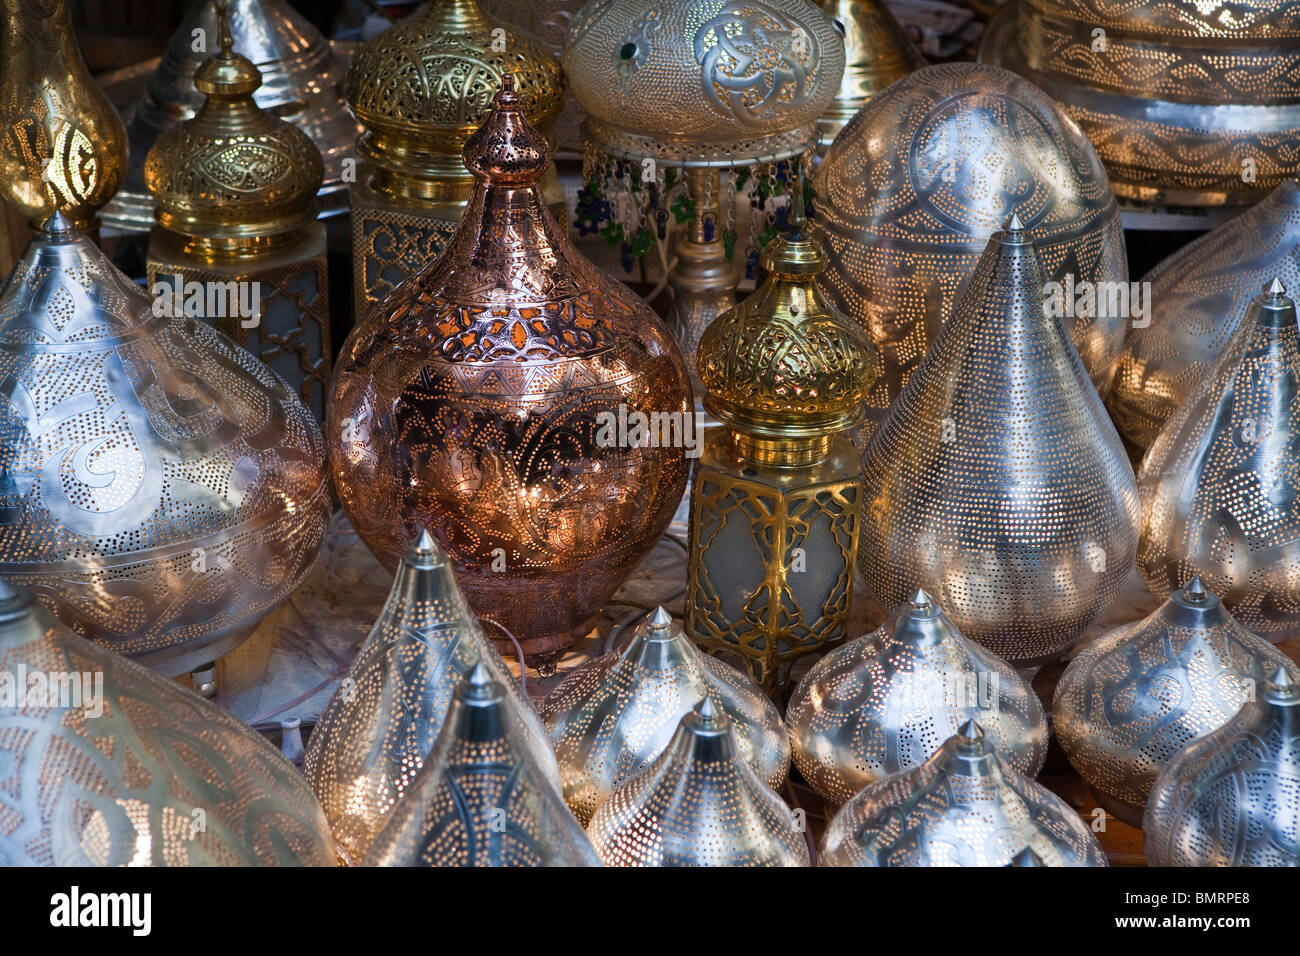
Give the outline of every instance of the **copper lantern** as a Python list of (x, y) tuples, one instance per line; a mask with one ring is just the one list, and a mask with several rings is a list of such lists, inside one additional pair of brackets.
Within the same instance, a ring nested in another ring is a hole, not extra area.
[[(426, 526), (445, 546), (472, 607), (517, 635), (530, 658), (552, 657), (590, 628), (594, 615), (665, 530), (684, 490), (688, 468), (682, 437), (691, 400), (680, 355), (668, 332), (645, 304), (619, 284), (607, 280), (570, 245), (541, 200), (536, 184), (548, 161), (546, 141), (524, 118), (510, 80), (504, 82), (492, 114), (465, 146), (464, 161), (478, 182), (466, 213), (444, 253), (382, 301), (350, 335), (337, 362), (326, 428), (335, 482), (344, 507), (363, 540), (388, 568), (394, 567), (402, 550)], [(653, 441), (618, 426), (652, 417), (664, 427)]]

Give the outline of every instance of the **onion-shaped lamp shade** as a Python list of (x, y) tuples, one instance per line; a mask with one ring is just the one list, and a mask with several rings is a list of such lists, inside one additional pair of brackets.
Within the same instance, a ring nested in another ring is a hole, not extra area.
[(1102, 807), (1133, 827), (1142, 825), (1143, 808), (1158, 774), (1185, 746), (1221, 727), (1235, 715), (1247, 698), (1279, 667), (1300, 678), (1300, 670), (1271, 645), (1238, 623), (1196, 577), (1145, 618), (1107, 633), (1088, 644), (1070, 662), (1056, 688), (1053, 706), (1054, 732), (1072, 765), (1093, 791)]
[(1143, 519), (1136, 563), (1150, 591), (1163, 597), (1193, 575), (1199, 576), (1237, 620), (1258, 635), (1275, 643), (1300, 635), (1300, 332), (1295, 305), (1276, 277), (1253, 302), (1219, 359), (1169, 420), (1145, 456), (1138, 474)]
[(968, 721), (923, 765), (871, 784), (845, 803), (828, 825), (820, 849), (818, 865), (876, 867), (1007, 866), (1030, 849), (1044, 866), (1107, 866), (1106, 856), (1090, 828), (1078, 813), (1045, 787), (1005, 766), (975, 721)]
[(614, 789), (665, 751), (681, 719), (706, 695), (730, 721), (741, 755), (774, 791), (785, 784), (791, 755), (785, 728), (776, 707), (745, 674), (721, 660), (702, 654), (661, 607), (637, 628), (627, 646), (583, 664), (567, 675), (543, 703), (542, 713), (560, 764), (566, 802), (584, 825)]
[(864, 456), (864, 516), (857, 560), (869, 591), (889, 610), (903, 605), (919, 586), (935, 597), (960, 632), (1018, 667), (1041, 664), (1063, 654), (1120, 591), (1135, 556), (1139, 516), (1137, 484), (1127, 456), (1067, 333), (1043, 302), (1047, 277), (1041, 259), (1016, 213), (1005, 231), (993, 236), (956, 308), (881, 427), (874, 434)]
[[(1038, 248), (1046, 278), (1068, 289), (1101, 283), (1128, 283), (1128, 269), (1118, 207), (1094, 148), (1057, 104), (1030, 83), (1006, 71), (968, 63), (950, 63), (919, 69), (877, 94), (837, 136), (813, 180), (818, 198), (814, 229), (827, 248), (831, 262), (821, 282), (832, 302), (867, 331), (880, 355), (883, 370), (868, 399), (869, 423), (879, 423), (959, 302), (960, 294), (993, 234), (1015, 213)], [(1123, 344), (1130, 316), (1098, 308), (1074, 309), (1074, 295), (1062, 300), (1063, 320), (1094, 385), (1104, 393)]]
[(863, 788), (890, 775), (921, 765), (970, 718), (979, 721), (991, 746), (1005, 765), (1032, 779), (1041, 769), (1047, 753), (1048, 723), (1036, 693), (1015, 670), (991, 652), (967, 640), (926, 592), (920, 590), (877, 630), (831, 651), (804, 676), (791, 699), (786, 715), (796, 767), (812, 788), (831, 802), (841, 804)]
[(223, 334), (150, 298), (120, 272), (92, 242), (57, 212), (35, 236), (0, 291), (0, 339), (7, 369), (0, 384), (0, 446), (0, 574), (31, 589), (75, 631), (171, 676), (207, 664), (245, 640), (261, 619), (287, 599), (312, 571), (331, 511), (323, 442), (312, 414), (275, 374)]
[(739, 751), (731, 723), (707, 695), (682, 719), (674, 737), (660, 757), (616, 789), (597, 811), (587, 830), (601, 859), (609, 866), (683, 867), (692, 866), (728, 867), (809, 866), (810, 852), (794, 813), (749, 766)]
[(326, 427), (336, 488), (353, 526), (383, 564), (394, 568), (402, 550), (426, 527), (445, 546), (472, 608), (515, 633), (528, 656), (539, 662), (554, 656), (590, 629), (596, 613), (664, 532), (685, 489), (688, 467), (684, 448), (619, 441), (612, 424), (634, 415), (683, 416), (692, 405), (681, 358), (667, 331), (646, 304), (617, 282), (606, 278), (572, 246), (542, 202), (535, 183), (547, 164), (548, 146), (523, 115), (508, 73), (490, 116), (467, 143), (462, 158), (477, 180), (475, 194), (446, 250), (372, 310), (346, 341), (336, 365)]
[(151, 866), (332, 865), (336, 862), (327, 822), (309, 787), (290, 763), (256, 732), (184, 687), (71, 632), (36, 602), (31, 592), (0, 579), (0, 826), (0, 866)]
[(372, 844), (364, 864), (371, 866), (482, 866), (486, 867), (599, 866), (600, 862), (535, 749), (536, 742), (507, 711), (508, 693), (481, 660), (459, 684), (441, 733), (412, 786)]
[(386, 604), (314, 728), (305, 757), (305, 774), (321, 801), (345, 863), (358, 864), (412, 782), (442, 730), (453, 695), (462, 678), (481, 662), (506, 691), (501, 712), (530, 740), (539, 765), (558, 788), (559, 776), (543, 726), (499, 654), (492, 648), (456, 584), (446, 553), (426, 531), (404, 554)]
[(1300, 685), (1285, 668), (1279, 668), (1228, 724), (1189, 745), (1169, 762), (1152, 788), (1143, 823), (1147, 860), (1153, 866), (1300, 866), (1300, 692)]

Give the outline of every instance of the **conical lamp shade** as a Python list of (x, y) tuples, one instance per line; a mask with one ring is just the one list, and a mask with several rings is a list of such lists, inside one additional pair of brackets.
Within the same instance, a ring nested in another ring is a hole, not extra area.
[(787, 717), (794, 758), (802, 776), (820, 795), (837, 804), (845, 801), (865, 787), (892, 774), (919, 766), (968, 720), (978, 719), (995, 751), (1006, 765), (1032, 779), (1039, 773), (1047, 753), (1048, 726), (1040, 701), (1030, 685), (1012, 668), (994, 654), (965, 639), (928, 594), (920, 590), (878, 630), (829, 652), (804, 676), (789, 703)]
[(1157, 775), (1188, 743), (1223, 726), (1271, 673), (1284, 666), (1295, 679), (1300, 671), (1277, 650), (1237, 622), (1199, 579), (1193, 579), (1145, 618), (1099, 637), (1074, 656), (1058, 683), (1052, 708), (1055, 733), (1071, 764), (1092, 789), (1102, 807), (1132, 826), (1141, 826), (1143, 808)]
[(1251, 304), (1255, 292), (1276, 276), (1290, 289), (1300, 289), (1300, 184), (1288, 179), (1251, 208), (1185, 246), (1156, 265), (1141, 281), (1149, 284), (1150, 317), (1129, 331), (1107, 402), (1119, 432), (1136, 445), (1146, 449), (1182, 402), (1207, 376)]
[(506, 719), (530, 740), (540, 767), (558, 788), (560, 778), (542, 724), (498, 653), (491, 647), (461, 593), (443, 549), (426, 532), (402, 557), (387, 603), (312, 732), (305, 758), (305, 773), (325, 809), (344, 861), (359, 864), (398, 801), (409, 788), (442, 730), (454, 692), (464, 676), (481, 662), (493, 679), (508, 689), (502, 707)]
[(1188, 746), (1171, 761), (1153, 786), (1143, 821), (1145, 852), (1152, 866), (1300, 866), (1300, 685), (1281, 667), (1262, 687), (1257, 700), (1249, 701), (1227, 725)]
[(282, 380), (249, 353), (199, 319), (175, 312), (169, 299), (150, 300), (89, 239), (56, 213), (33, 239), (0, 291), (0, 342), (5, 360), (0, 382), (0, 575), (32, 589), (71, 629), (170, 676), (207, 664), (239, 644), (306, 579), (313, 567), (331, 512), (324, 443), (312, 414)]
[(1107, 866), (1106, 855), (1084, 819), (1051, 791), (1002, 764), (977, 723), (970, 720), (923, 765), (872, 784), (848, 801), (828, 825), (820, 848), (819, 865), (877, 867), (987, 866), (1028, 865), (1021, 854), (1027, 849), (1033, 851), (1042, 866)]
[(606, 866), (709, 867), (809, 866), (810, 857), (805, 838), (791, 809), (762, 781), (741, 756), (730, 721), (706, 696), (684, 717), (667, 749), (654, 762), (617, 788), (596, 812), (587, 831)]
[(0, 582), (0, 822), (0, 866), (142, 866), (335, 865), (327, 821), (310, 789), (290, 763), (253, 730), (184, 687), (76, 635), (42, 609), (29, 590)]
[(990, 241), (958, 305), (868, 447), (864, 457), (864, 516), (857, 561), (870, 592), (890, 610), (902, 605), (919, 586), (934, 596), (960, 631), (1018, 667), (1040, 664), (1061, 655), (1119, 592), (1135, 557), (1139, 511), (1136, 481), (1120, 441), (1070, 339), (1044, 305), (1046, 277), (1035, 249), (1016, 218)]
[(790, 745), (777, 708), (744, 673), (716, 658), (705, 656), (660, 607), (635, 631), (627, 646), (582, 665), (567, 676), (545, 701), (541, 710), (560, 764), (566, 801), (584, 825), (614, 789), (661, 754), (677, 730), (680, 721), (705, 695), (731, 721), (740, 754), (774, 791), (784, 785), (789, 768)]
[(1219, 359), (1160, 432), (1138, 471), (1143, 523), (1136, 562), (1150, 591), (1163, 597), (1191, 576), (1199, 576), (1238, 621), (1260, 636), (1276, 643), (1300, 634), (1300, 336), (1295, 306), (1276, 277), (1254, 301)]
[(369, 866), (597, 866), (601, 865), (580, 825), (569, 811), (533, 739), (509, 713), (506, 687), (492, 678), (488, 667), (480, 660), (459, 685), (439, 738), (409, 791), (372, 844), (364, 863)]

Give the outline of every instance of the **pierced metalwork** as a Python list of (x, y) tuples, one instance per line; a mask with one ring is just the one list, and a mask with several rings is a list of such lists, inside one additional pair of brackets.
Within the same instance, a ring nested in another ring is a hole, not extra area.
[(494, 680), (484, 660), (480, 660), (459, 684), (439, 736), (414, 782), (374, 841), (364, 863), (368, 866), (474, 866), (497, 867), (536, 866), (600, 866), (600, 862), (580, 825), (567, 808), (533, 738), (508, 712), (510, 696), (501, 682)]
[(0, 580), (0, 823), (0, 866), (151, 866), (334, 865), (336, 861), (325, 818), (313, 794), (294, 767), (259, 734), (189, 690), (72, 633), (36, 602), (31, 592)]
[(927, 593), (920, 591), (877, 630), (828, 653), (802, 678), (791, 699), (786, 714), (795, 763), (804, 779), (824, 798), (839, 805), (881, 778), (922, 765), (968, 720), (978, 720), (996, 754), (1005, 765), (1032, 779), (1041, 769), (1047, 753), (1048, 727), (1042, 706), (1028, 682), (997, 656), (966, 639)]
[(1222, 0), (1025, 0), (1004, 4), (987, 27), (979, 52), (980, 62), (1008, 68), (1032, 81), (1058, 102), (1095, 145), (1117, 195), (1144, 202), (1188, 206), (1248, 205), (1300, 169), (1300, 5), (1293, 0), (1266, 0), (1245, 4)]
[(1146, 855), (1151, 866), (1300, 866), (1300, 687), (1282, 667), (1262, 686), (1257, 700), (1249, 701), (1226, 725), (1188, 746), (1170, 761), (1153, 786), (1143, 821)]
[[(920, 767), (890, 776), (863, 789), (843, 806), (826, 828), (819, 854), (819, 866), (902, 867), (1040, 865), (1045, 866), (1107, 866), (1106, 856), (1086, 822), (1066, 803), (1044, 787), (1004, 765), (978, 725), (971, 719)], [(1029, 849), (1040, 861), (1032, 865), (1023, 854)]]
[(1142, 577), (1153, 593), (1163, 597), (1175, 589), (1180, 581), (1197, 574), (1241, 623), (1258, 635), (1275, 643), (1300, 635), (1300, 419), (1300, 339), (1295, 306), (1276, 277), (1253, 302), (1221, 356), (1163, 428), (1144, 459), (1139, 474), (1143, 519), (1137, 561)]
[[(817, 212), (813, 231), (826, 245), (831, 259), (822, 285), (835, 305), (864, 328), (880, 354), (884, 369), (868, 399), (869, 425), (879, 423), (957, 305), (960, 290), (971, 275), (989, 239), (1014, 212), (1034, 239), (1048, 277), (1057, 282), (1128, 282), (1123, 233), (1115, 199), (1092, 145), (1054, 103), (1033, 85), (1004, 71), (967, 63), (950, 63), (917, 70), (874, 97), (837, 137), (816, 175)], [(1086, 308), (1064, 321), (1095, 387), (1107, 391), (1115, 360), (1122, 348), (1129, 317)]]
[(868, 447), (864, 457), (865, 504), (857, 562), (870, 592), (890, 610), (904, 604), (918, 586), (933, 594), (960, 632), (1017, 666), (1033, 666), (1062, 655), (1120, 591), (1136, 554), (1139, 516), (1138, 488), (1125, 451), (1066, 332), (1044, 307), (1045, 270), (1035, 247), (1015, 214), (1007, 231), (993, 236), (956, 308)]
[(374, 838), (408, 790), (444, 726), (452, 698), (463, 677), (479, 663), (508, 691), (502, 703), (503, 717), (527, 739), (541, 769), (558, 790), (561, 780), (543, 725), (504, 662), (488, 642), (457, 585), (445, 552), (426, 531), (403, 555), (387, 603), (313, 729), (305, 757), (305, 775), (323, 805), (344, 862), (355, 865), (364, 858)]
[(1257, 290), (1276, 276), (1290, 289), (1300, 289), (1300, 184), (1287, 180), (1250, 209), (1190, 243), (1155, 266), (1141, 281), (1149, 282), (1150, 324), (1131, 329), (1119, 360), (1108, 406), (1117, 427), (1130, 442), (1147, 449), (1168, 419), (1207, 375), (1238, 328)]
[(1160, 770), (1190, 743), (1225, 725), (1266, 678), (1282, 665), (1296, 678), (1300, 673), (1280, 652), (1238, 623), (1196, 577), (1144, 619), (1109, 632), (1084, 647), (1069, 664), (1056, 689), (1052, 713), (1055, 732), (1072, 765), (1092, 789), (1102, 807), (1130, 825), (1141, 826), (1144, 804)]
[[(515, 633), (532, 659), (552, 658), (590, 628), (593, 617), (664, 532), (684, 491), (688, 468), (682, 432), (691, 403), (682, 362), (669, 334), (645, 303), (578, 254), (544, 206), (536, 185), (550, 152), (540, 133), (523, 117), (508, 74), (493, 113), (467, 144), (463, 159), (479, 183), (464, 218), (443, 255), (388, 296), (348, 337), (336, 366), (326, 430), (335, 482), (344, 508), (363, 541), (387, 567), (395, 567), (400, 552), (425, 526), (446, 548), (472, 607)], [(677, 435), (633, 441), (616, 424), (643, 415), (678, 421)]]
[(56, 214), (31, 243), (0, 292), (0, 433), (6, 456), (0, 471), (0, 575), (29, 587), (75, 631), (172, 676), (213, 660), (244, 640), (262, 617), (285, 601), (311, 572), (332, 509), (320, 432), (309, 411), (266, 366), (212, 328), (188, 316), (154, 315), (153, 302), (111, 264), (91, 242)]
[(688, 866), (733, 867), (810, 866), (810, 855), (799, 818), (756, 774), (741, 754), (731, 722), (706, 695), (682, 720), (668, 747), (655, 761), (614, 790), (593, 816), (587, 831), (597, 852), (607, 866), (683, 867)]
[(626, 647), (592, 660), (571, 672), (546, 699), (541, 711), (560, 765), (565, 799), (584, 826), (612, 791), (659, 756), (668, 745), (680, 721), (705, 695), (731, 722), (741, 755), (772, 790), (779, 790), (786, 781), (790, 760), (789, 742), (777, 708), (742, 672), (719, 660), (702, 655), (661, 607), (637, 628)]

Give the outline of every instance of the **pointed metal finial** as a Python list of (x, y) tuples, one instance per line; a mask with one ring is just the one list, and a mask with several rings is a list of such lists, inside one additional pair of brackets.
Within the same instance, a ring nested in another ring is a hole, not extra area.
[(972, 741), (979, 741), (983, 740), (985, 735), (982, 727), (973, 719), (969, 719), (958, 728), (958, 735), (965, 740)]
[(226, 56), (230, 54), (233, 48), (233, 39), (228, 14), (228, 0), (213, 0), (218, 16), (218, 42), (221, 55)]
[[(42, 228), (45, 233), (52, 236), (67, 235), (73, 231), (73, 225), (57, 205), (52, 215), (47, 218)], [(52, 186), (50, 195), (54, 195)]]
[(649, 618), (648, 623), (650, 630), (657, 632), (662, 632), (668, 630), (672, 624), (672, 618), (662, 606), (658, 606)]
[(923, 589), (918, 589), (910, 600), (911, 607), (918, 610), (927, 610), (932, 606), (933, 601), (930, 595)]
[(803, 181), (801, 174), (796, 185), (789, 220), (789, 224), (791, 232), (802, 232), (806, 224), (806, 206), (804, 198)]
[(1196, 575), (1183, 586), (1184, 593), (1191, 599), (1195, 601), (1202, 601), (1208, 596), (1208, 592), (1200, 576)]
[(1024, 232), (1024, 225), (1017, 212), (1014, 211), (1006, 223), (1005, 228), (1010, 233)]
[(718, 711), (716, 707), (709, 696), (705, 695), (696, 706), (694, 710), (697, 715), (706, 722), (713, 722), (718, 716)]
[(1014, 867), (1043, 867), (1045, 864), (1039, 855), (1030, 847), (1026, 847), (1014, 856), (1008, 865)]
[(413, 547), (415, 553), (421, 555), (430, 555), (434, 553), (436, 549), (436, 543), (426, 527), (420, 535)]
[(1280, 665), (1269, 679), (1269, 683), (1276, 687), (1285, 690), (1293, 688), (1295, 684), (1287, 668)]
[(476, 689), (486, 688), (492, 681), (491, 675), (482, 660), (478, 660), (467, 675), (465, 679), (469, 686)]
[(1272, 296), (1281, 296), (1286, 293), (1286, 289), (1279, 276), (1274, 276), (1272, 280), (1266, 285), (1264, 292)]

